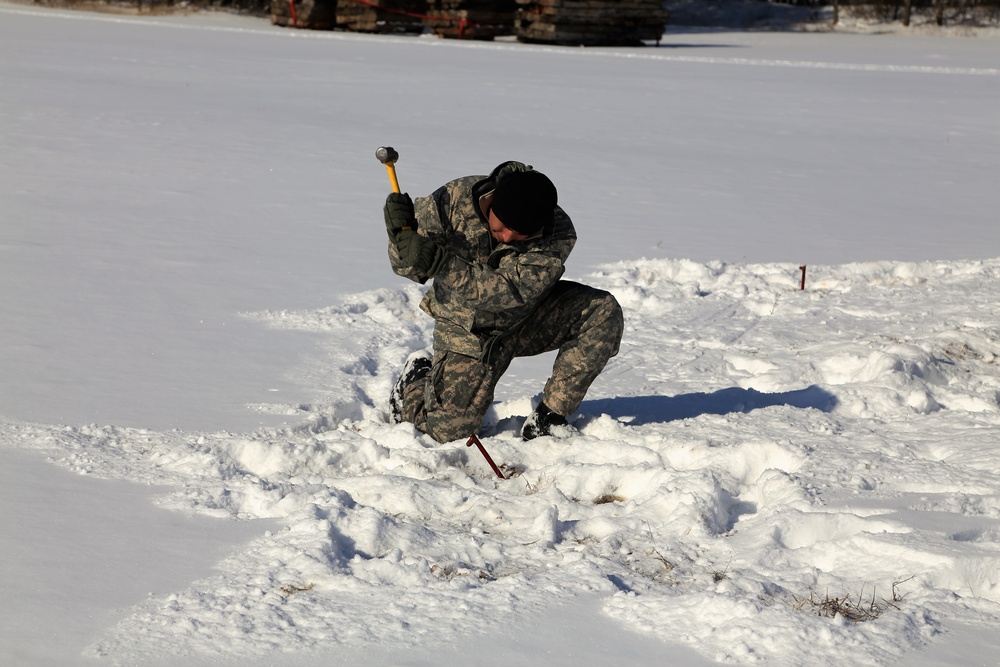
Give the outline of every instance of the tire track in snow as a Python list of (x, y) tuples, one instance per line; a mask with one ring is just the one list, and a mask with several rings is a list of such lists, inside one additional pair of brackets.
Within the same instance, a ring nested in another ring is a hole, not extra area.
[(592, 54), (588, 53), (582, 55), (600, 55), (612, 57), (714, 65), (726, 65), (850, 71), (882, 73), (902, 73), (989, 76), (1000, 76), (1000, 68), (941, 67), (935, 66), (901, 65), (865, 63), (848, 63), (817, 61), (701, 56), (692, 56), (637, 53), (609, 52)]

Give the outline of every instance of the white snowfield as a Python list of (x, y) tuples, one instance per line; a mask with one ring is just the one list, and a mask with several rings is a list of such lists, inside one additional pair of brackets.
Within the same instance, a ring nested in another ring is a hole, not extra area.
[[(872, 666), (920, 649), (958, 623), (994, 630), (1000, 619), (1000, 486), (996, 473), (997, 432), (1000, 425), (1000, 261), (877, 263), (814, 268), (808, 290), (799, 291), (797, 267), (648, 260), (609, 266), (588, 281), (614, 291), (627, 311), (626, 343), (574, 420), (580, 434), (522, 444), (516, 429), (532, 406), (528, 397), (498, 402), (482, 442), (513, 477), (499, 481), (474, 447), (437, 444), (408, 425), (388, 425), (383, 397), (408, 351), (429, 343), (430, 326), (417, 307), (418, 289), (375, 290), (322, 310), (251, 314), (273, 326), (318, 332), (329, 342), (323, 366), (339, 369), (338, 399), (311, 406), (286, 406), (304, 425), (239, 434), (162, 432), (104, 426), (68, 428), (5, 423), (2, 446), (34, 447), (73, 470), (169, 487), (157, 503), (175, 510), (238, 518), (276, 517), (279, 526), (220, 562), (220, 573), (134, 608), (89, 650), (126, 664), (177, 651), (230, 657), (367, 642), (396, 647), (430, 635), (460, 641), (470, 618), (491, 627), (556, 600), (599, 592), (605, 613), (631, 627), (731, 664), (841, 661)], [(877, 618), (854, 622), (822, 617), (820, 604), (836, 597)]]
[[(1000, 235), (995, 177), (1000, 167), (1000, 42), (918, 38), (937, 49), (935, 72), (907, 37), (691, 33), (670, 40), (712, 43), (699, 58), (630, 59), (627, 52), (481, 46), (280, 31), (260, 21), (208, 15), (154, 19), (95, 16), (0, 5), (0, 113), (18, 130), (0, 129), (5, 279), (4, 364), (0, 396), (0, 662), (5, 665), (631, 664), (995, 665), (1000, 607)], [(396, 133), (403, 187), (421, 195), (447, 179), (519, 155), (566, 164), (562, 198), (582, 233), (569, 277), (612, 291), (627, 313), (624, 343), (571, 421), (578, 433), (523, 443), (518, 428), (537, 400), (551, 355), (513, 366), (484, 425), (481, 442), (509, 477), (499, 480), (474, 446), (436, 443), (407, 424), (389, 424), (385, 399), (406, 356), (431, 344), (432, 322), (417, 307), (424, 289), (390, 275), (378, 211), (387, 186), (372, 151), (394, 132), (380, 109), (398, 104), (393, 85), (438, 91), (407, 112), (406, 131), (424, 130), (411, 154)], [(535, 58), (552, 89), (538, 104), (539, 126), (491, 135), (519, 109), (517, 76), (496, 69), (471, 101), (448, 87), (447, 53), (463, 76), (493, 59)], [(320, 176), (319, 138), (333, 142), (342, 130), (344, 156)], [(642, 146), (635, 104), (652, 95), (646, 122), (669, 126)], [(828, 133), (794, 110), (821, 115), (837, 104), (842, 130)], [(290, 126), (276, 124), (283, 110), (252, 74), (254, 67), (284, 94)], [(360, 97), (325, 86), (331, 66)], [(540, 109), (549, 102), (580, 113), (550, 120)], [(700, 105), (662, 90), (705, 91)], [(425, 110), (466, 106), (453, 121)], [(864, 44), (833, 59), (821, 51)], [(749, 56), (725, 55), (728, 40)]]

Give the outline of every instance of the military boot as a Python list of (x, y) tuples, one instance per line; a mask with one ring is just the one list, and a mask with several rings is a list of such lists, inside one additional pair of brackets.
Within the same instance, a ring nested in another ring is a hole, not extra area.
[(432, 359), (430, 354), (426, 349), (412, 353), (407, 359), (399, 377), (391, 392), (389, 400), (391, 423), (403, 423), (403, 400), (406, 389), (413, 383), (422, 381), (429, 375), (432, 365)]
[(549, 436), (554, 434), (554, 430), (563, 432), (568, 434), (572, 429), (564, 416), (555, 413), (541, 401), (538, 406), (526, 420), (523, 426), (521, 434), (523, 440), (527, 441), (542, 436)]

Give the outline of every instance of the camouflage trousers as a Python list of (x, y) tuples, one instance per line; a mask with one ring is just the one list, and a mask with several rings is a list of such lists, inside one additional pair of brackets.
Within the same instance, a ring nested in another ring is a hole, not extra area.
[(482, 360), (446, 350), (434, 350), (431, 372), (425, 380), (412, 383), (403, 392), (402, 417), (441, 443), (466, 437), (481, 430), (483, 419), (494, 398), (495, 386), (514, 358), (559, 350), (551, 374), (544, 388), (542, 401), (556, 413), (568, 416), (578, 408), (589, 388), (611, 358), (617, 354), (624, 327), (622, 310), (614, 297), (608, 292), (574, 282), (560, 281), (525, 324), (495, 341)]

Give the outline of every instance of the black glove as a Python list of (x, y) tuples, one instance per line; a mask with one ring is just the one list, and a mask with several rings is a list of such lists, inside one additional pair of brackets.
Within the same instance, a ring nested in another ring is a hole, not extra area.
[(447, 258), (448, 254), (444, 247), (431, 239), (423, 236), (412, 230), (401, 230), (397, 235), (395, 243), (400, 262), (403, 267), (412, 267), (420, 274), (432, 279), (440, 270)]
[(393, 193), (387, 195), (384, 211), (385, 222), (390, 241), (395, 242), (399, 233), (405, 229), (416, 230), (417, 226), (413, 203), (408, 193)]

